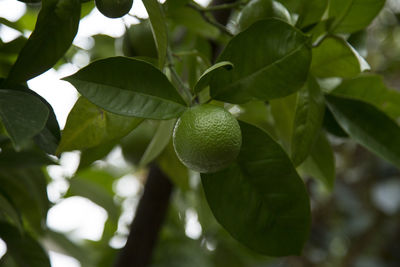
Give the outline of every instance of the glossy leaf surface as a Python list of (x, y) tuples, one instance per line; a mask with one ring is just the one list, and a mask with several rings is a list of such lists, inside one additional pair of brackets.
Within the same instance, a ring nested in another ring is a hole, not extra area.
[(323, 122), (325, 104), (323, 95), (319, 86), (315, 79), (310, 77), (306, 85), (299, 91), (298, 96), (295, 114), (294, 122), (291, 145), (291, 159), (296, 167), (306, 159), (318, 136)]
[(96, 61), (71, 76), (63, 78), (73, 84), (80, 93), (91, 102), (107, 111), (122, 115), (142, 118), (161, 119), (167, 119), (179, 116), (185, 109), (185, 103), (172, 85), (168, 80), (165, 75), (152, 65), (143, 61), (139, 60), (121, 57), (114, 57)]
[(245, 123), (240, 123), (243, 139), (242, 149), (236, 162), (226, 169), (212, 174), (202, 174), (202, 182), (206, 197), (213, 214), (221, 225), (235, 238), (243, 244), (261, 253), (271, 256), (281, 256), (295, 254), (299, 254), (308, 235), (310, 227), (310, 209), (308, 197), (305, 187), (288, 157), (281, 147), (267, 134), (258, 128)]
[(8, 133), (16, 146), (20, 147), (28, 140), (40, 132), (44, 127), (48, 119), (49, 111), (45, 104), (42, 103), (38, 98), (26, 93), (17, 91), (5, 90), (0, 90), (0, 117)]
[(394, 120), (378, 109), (370, 104), (361, 101), (333, 95), (326, 96), (330, 109), (340, 125), (354, 140), (378, 155), (398, 166), (400, 166), (400, 128)]
[(274, 19), (269, 19), (256, 22), (246, 30), (233, 37), (219, 57), (218, 62), (225, 61), (229, 61), (236, 67), (230, 71), (222, 69), (218, 70), (211, 80), (210, 87), (210, 94), (212, 98), (232, 103), (243, 103), (255, 99), (262, 100), (266, 100), (283, 97), (291, 94), (300, 89), (306, 81), (311, 57), (311, 51), (308, 37), (304, 35), (298, 30), (290, 25), (280, 20)]
[(61, 142), (57, 150), (58, 154), (65, 151), (78, 150), (83, 150), (121, 138), (127, 134), (140, 124), (143, 119), (123, 116), (111, 113), (104, 110), (89, 102), (86, 98), (80, 97), (69, 114), (62, 136)]
[(17, 60), (10, 72), (8, 78), (8, 82), (12, 84), (17, 84), (28, 80), (50, 69), (65, 53), (70, 46), (77, 32), (80, 19), (81, 4), (79, 0), (42, 0), (42, 8), (38, 16), (35, 28), (25, 45), (22, 49)]
[(313, 49), (312, 56), (311, 70), (314, 75), (321, 78), (334, 77), (351, 78), (366, 70), (370, 69), (368, 64), (348, 42), (338, 37), (328, 37), (317, 47)]

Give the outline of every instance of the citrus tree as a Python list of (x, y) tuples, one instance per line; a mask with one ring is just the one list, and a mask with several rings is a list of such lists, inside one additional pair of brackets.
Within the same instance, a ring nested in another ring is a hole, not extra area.
[[(331, 143), (335, 138), (350, 139), (395, 166), (400, 167), (400, 93), (386, 86), (380, 74), (375, 74), (365, 58), (367, 28), (385, 5), (385, 0), (366, 1), (360, 0), (259, 0), (215, 1), (205, 7), (191, 0), (142, 0), (149, 17), (127, 28), (123, 37), (118, 40), (119, 48), (115, 47), (113, 38), (101, 35), (93, 37), (96, 44), (88, 51), (92, 62), (72, 75), (62, 78), (76, 88), (79, 98), (70, 112), (65, 127), (61, 132), (52, 105), (28, 87), (27, 81), (70, 60), (81, 48), (72, 45), (80, 20), (95, 7), (107, 17), (118, 18), (127, 14), (132, 6), (132, 0), (100, 0), (92, 1), (70, 0), (25, 1), (29, 9), (20, 20), (13, 22), (1, 18), (0, 23), (21, 32), (32, 30), (29, 38), (21, 37), (0, 46), (0, 237), (7, 245), (7, 254), (1, 260), (1, 266), (51, 266), (45, 249), (57, 250), (76, 258), (84, 266), (147, 266), (153, 258), (153, 266), (209, 266), (203, 262), (157, 263), (159, 254), (152, 255), (166, 216), (170, 231), (161, 232), (164, 239), (176, 237), (182, 225), (177, 222), (178, 206), (167, 208), (173, 191), (195, 196), (199, 214), (213, 214), (202, 221), (202, 225), (214, 229), (216, 221), (239, 244), (259, 254), (274, 257), (301, 255), (310, 234), (312, 215), (309, 192), (304, 182), (315, 179), (329, 192), (335, 190), (335, 159)], [(80, 164), (75, 174), (68, 181), (70, 186), (64, 197), (83, 196), (106, 209), (108, 216), (101, 241), (80, 244), (46, 227), (47, 211), (51, 205), (46, 194), (46, 185), (50, 181), (45, 166), (57, 164), (63, 152), (80, 150)], [(109, 242), (117, 230), (121, 207), (112, 185), (120, 173), (99, 168), (96, 162), (103, 159), (117, 146), (122, 148), (123, 155), (138, 172), (148, 171), (143, 193), (124, 248), (117, 250), (110, 247)], [(191, 183), (200, 173), (201, 185)]]

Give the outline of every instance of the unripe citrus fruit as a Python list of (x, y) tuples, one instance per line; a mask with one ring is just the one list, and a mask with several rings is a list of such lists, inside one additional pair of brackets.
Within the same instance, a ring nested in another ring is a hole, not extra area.
[(286, 8), (280, 3), (273, 0), (252, 0), (244, 7), (239, 16), (238, 25), (239, 31), (242, 31), (249, 27), (252, 24), (259, 20), (270, 18), (277, 18), (289, 23), (291, 23), (291, 19), (290, 14)]
[(122, 50), (125, 56), (131, 57), (138, 56), (142, 56), (156, 58), (158, 54), (157, 50), (151, 29), (150, 21), (145, 20), (140, 23), (132, 25), (128, 28), (123, 37)]
[(241, 131), (237, 120), (227, 111), (224, 108), (207, 104), (203, 104), (189, 109), (180, 117), (175, 126), (173, 134), (173, 143), (175, 151), (178, 157), (184, 165), (193, 170), (204, 173), (215, 172), (224, 168), (234, 161), (239, 153), (242, 141)]
[(123, 16), (127, 14), (130, 10), (132, 8), (133, 0), (95, 0), (95, 2), (96, 6), (101, 13), (105, 16), (109, 17), (110, 18), (118, 18)]

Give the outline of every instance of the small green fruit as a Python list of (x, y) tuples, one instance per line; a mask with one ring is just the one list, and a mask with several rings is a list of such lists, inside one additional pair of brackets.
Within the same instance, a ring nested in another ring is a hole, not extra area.
[(123, 37), (122, 46), (122, 50), (124, 55), (129, 57), (140, 56), (148, 57), (153, 58), (157, 58), (158, 55), (157, 50), (151, 29), (151, 26), (148, 20), (145, 20), (140, 23), (132, 25), (128, 28)]
[(225, 168), (235, 160), (239, 153), (242, 141), (241, 131), (237, 120), (227, 111), (223, 108), (207, 104), (203, 104), (189, 109), (180, 117), (175, 126), (173, 134), (173, 143), (175, 151), (178, 157), (184, 165), (193, 170), (204, 173), (215, 172)]
[(133, 0), (95, 0), (95, 2), (96, 6), (101, 13), (105, 16), (111, 18), (117, 18), (121, 17), (125, 15), (129, 12), (132, 7), (133, 3)]

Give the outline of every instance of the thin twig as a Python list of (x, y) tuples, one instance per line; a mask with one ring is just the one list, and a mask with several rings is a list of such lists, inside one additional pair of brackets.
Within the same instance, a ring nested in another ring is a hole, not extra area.
[(205, 12), (218, 11), (218, 10), (231, 9), (237, 8), (245, 4), (246, 3), (242, 1), (238, 1), (233, 3), (222, 4), (214, 6), (210, 6), (206, 7), (196, 6), (197, 8), (198, 9)]
[(190, 90), (185, 84), (177, 72), (175, 68), (173, 57), (170, 47), (167, 50), (167, 62), (168, 60), (167, 66), (169, 69), (171, 73), (171, 74), (178, 85), (178, 90), (181, 95), (189, 105), (191, 104), (192, 100), (192, 96), (190, 92)]
[(209, 15), (210, 10), (206, 10), (206, 9), (193, 3), (187, 3), (188, 7), (192, 8), (197, 11), (201, 14), (205, 21), (219, 29), (222, 32), (230, 36), (234, 36), (225, 26), (216, 21), (214, 17), (210, 14)]

